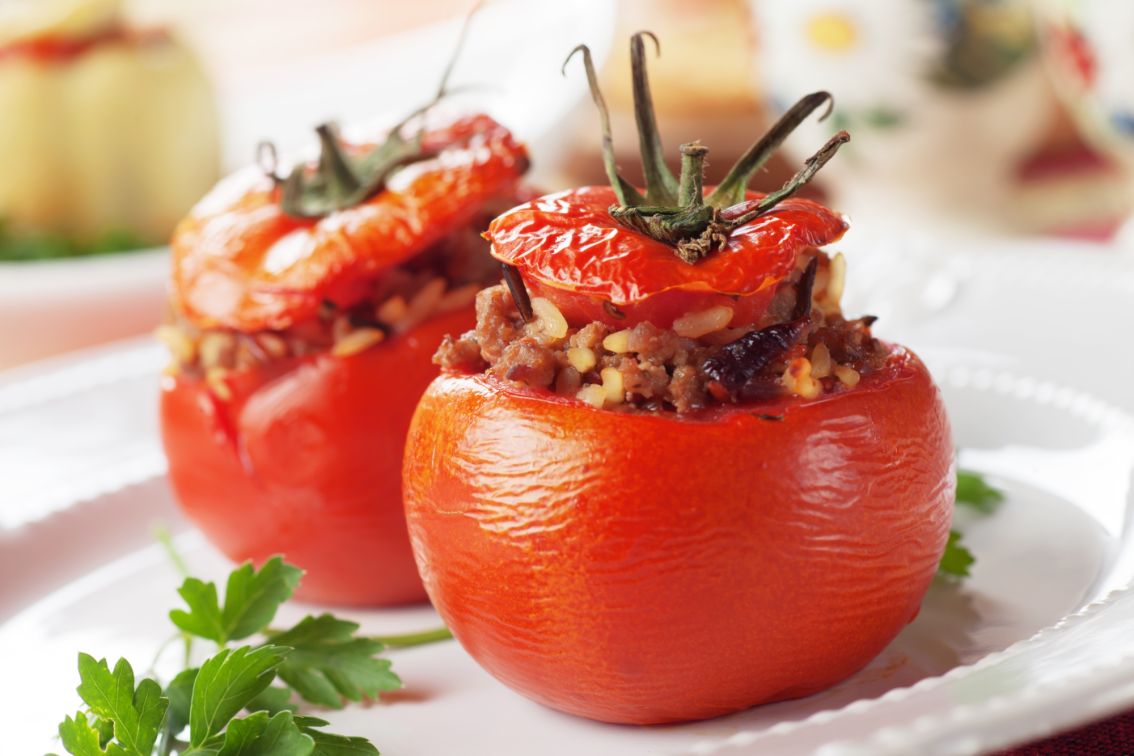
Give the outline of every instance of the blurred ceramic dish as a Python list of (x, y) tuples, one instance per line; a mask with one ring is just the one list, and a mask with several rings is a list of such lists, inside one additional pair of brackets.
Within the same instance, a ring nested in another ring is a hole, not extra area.
[(1083, 133), (1097, 147), (1115, 155), (1134, 169), (1134, 88), (1130, 84), (1130, 76), (1134, 68), (1134, 46), (1130, 43), (1134, 30), (1134, 3), (1116, 3), (1111, 0), (1035, 0), (1040, 13), (1040, 35), (1057, 89), (1069, 104)]
[[(1134, 3), (1115, 3), (1111, 0), (1035, 0), (1039, 16), (1040, 35), (1051, 75), (1057, 90), (1068, 105), (1082, 134), (1095, 147), (1114, 157), (1123, 164), (1127, 172), (1124, 198), (1127, 208), (1134, 207), (1134, 90), (1129, 81), (1134, 67), (1134, 47), (1130, 41), (1134, 31)], [(1134, 249), (1134, 217), (1130, 218), (1118, 236), (1127, 249)]]
[(134, 29), (126, 22), (119, 0), (7, 0), (0, 10), (0, 134), (0, 260), (79, 255), (94, 250), (145, 246), (163, 243), (175, 222), (217, 178), (219, 143), (212, 90), (194, 55), (164, 29)]
[(0, 369), (58, 353), (149, 331), (160, 322), (165, 302), (165, 283), (168, 278), (169, 262), (168, 250), (164, 247), (122, 254), (28, 262), (0, 262)]
[[(365, 734), (387, 753), (495, 756), (593, 754), (696, 756), (773, 753), (836, 756), (981, 753), (1035, 738), (1134, 706), (1134, 615), (1131, 475), (1134, 471), (1134, 397), (1114, 375), (1134, 370), (1130, 352), (1112, 352), (1109, 332), (1067, 325), (1066, 311), (1087, 310), (1105, 322), (1120, 321), (1134, 292), (1134, 264), (1101, 247), (1028, 241), (1012, 245), (984, 243), (959, 251), (924, 238), (900, 237), (884, 243), (849, 237), (845, 250), (856, 271), (858, 301), (902, 329), (882, 332), (918, 348), (940, 380), (966, 466), (989, 474), (1009, 491), (1009, 501), (997, 514), (958, 522), (978, 559), (972, 578), (959, 587), (939, 583), (931, 590), (918, 620), (863, 672), (824, 694), (681, 727), (632, 728), (604, 726), (551, 712), (510, 692), (483, 673), (455, 643), (400, 652), (393, 659), (409, 688), (378, 705), (325, 714), (341, 731)], [(55, 748), (53, 728), (71, 706), (76, 651), (146, 662), (169, 633), (165, 614), (180, 578), (157, 547), (135, 552), (152, 518), (173, 513), (161, 471), (153, 406), (162, 352), (154, 346), (128, 345), (0, 381), (0, 462), (12, 459), (11, 449), (40, 444), (41, 454), (18, 454), (3, 479), (32, 491), (68, 461), (48, 457), (60, 428), (83, 429), (99, 418), (113, 418), (120, 433), (87, 438), (104, 464), (69, 477), (70, 506), (53, 514), (26, 510), (0, 522), (0, 572), (20, 575), (19, 602), (0, 595), (0, 667), (21, 684), (0, 686), (0, 709), (9, 716), (4, 745), (14, 753), (40, 753)], [(375, 633), (422, 628), (436, 619), (427, 609), (358, 612), (354, 615)], [(1081, 361), (1050, 359), (1052, 339), (1073, 339), (1082, 352), (1112, 354), (1112, 371), (1083, 371)], [(195, 574), (216, 578), (229, 568), (195, 535), (179, 541)], [(30, 597), (23, 585), (55, 593), (14, 617)], [(1002, 313), (1028, 311), (1028, 328)], [(0, 515), (10, 511), (6, 488), (0, 488)], [(37, 474), (24, 472), (36, 458), (42, 463)]]
[(750, 0), (757, 39), (757, 74), (771, 110), (779, 112), (804, 93), (822, 88), (835, 96), (835, 111), (824, 123), (805, 123), (786, 144), (799, 160), (809, 154), (811, 145), (842, 128), (854, 135), (843, 155), (823, 172), (836, 195), (832, 205), (873, 226), (1006, 226), (1021, 219), (1011, 217), (1010, 188), (1018, 161), (1038, 140), (1052, 104), (1036, 51), (1028, 0), (882, 0), (866, 3), (849, 0)]

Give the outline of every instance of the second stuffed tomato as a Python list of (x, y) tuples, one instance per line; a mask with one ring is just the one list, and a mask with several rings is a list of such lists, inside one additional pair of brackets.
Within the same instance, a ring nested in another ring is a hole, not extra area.
[(307, 571), (300, 598), (338, 604), (381, 605), (424, 600), (406, 535), (399, 478), (404, 440), (415, 403), (437, 371), (430, 360), (443, 334), (472, 325), (475, 291), (500, 276), (480, 235), (493, 215), (519, 199), (519, 180), (527, 165), (526, 153), (507, 130), (486, 116), (469, 116), (415, 131), (406, 126), (376, 145), (343, 143), (328, 129), (322, 129), (323, 151), (319, 164), (299, 165), (287, 179), (250, 170), (226, 180), (181, 223), (173, 240), (174, 265), (170, 319), (160, 332), (175, 356), (162, 387), (161, 420), (171, 482), (182, 509), (228, 557), (260, 561), (279, 552)]
[[(847, 319), (839, 308), (846, 263), (820, 248), (843, 235), (843, 220), (814, 202), (787, 197), (847, 138), (839, 134), (783, 192), (765, 197), (744, 191), (749, 175), (791, 126), (827, 100), (821, 92), (794, 107), (735, 176), (709, 193), (699, 186), (704, 147), (684, 145), (682, 177), (666, 190), (665, 167), (645, 152), (648, 188), (643, 197), (611, 169), (612, 187), (568, 191), (524, 204), (494, 221), (488, 234), (510, 282), (479, 294), (477, 329), (444, 343), (438, 356), (443, 369), (418, 406), (407, 442), (404, 485), (410, 537), (429, 596), (459, 641), (484, 668), (520, 693), (562, 711), (610, 722), (643, 724), (699, 719), (822, 690), (865, 666), (917, 613), (948, 538), (953, 493), (951, 436), (940, 396), (923, 364), (909, 350), (873, 338), (870, 318)], [(648, 98), (638, 92), (643, 144), (656, 144)], [(640, 35), (632, 47), (637, 81), (645, 82)]]

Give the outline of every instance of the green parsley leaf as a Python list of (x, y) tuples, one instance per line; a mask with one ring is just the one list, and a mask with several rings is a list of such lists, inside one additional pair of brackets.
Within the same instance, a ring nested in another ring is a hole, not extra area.
[(165, 727), (169, 733), (176, 736), (189, 724), (191, 700), (193, 687), (199, 671), (197, 668), (190, 668), (182, 671), (168, 684), (164, 692), (169, 702), (169, 708)]
[[(80, 696), (94, 714), (103, 720), (113, 723), (113, 733), (122, 753), (140, 756), (150, 756), (165, 716), (169, 701), (162, 697), (160, 685), (152, 679), (143, 679), (135, 690), (133, 669), (125, 659), (119, 659), (112, 673), (105, 659), (97, 661), (88, 654), (79, 654), (80, 684), (77, 689)], [(116, 752), (108, 749), (108, 753)]]
[(379, 751), (369, 740), (359, 737), (351, 737), (323, 732), (317, 729), (329, 725), (327, 721), (312, 717), (300, 717), (296, 716), (294, 721), (304, 733), (312, 737), (315, 743), (315, 749), (312, 756), (379, 756)]
[(301, 569), (285, 563), (280, 557), (272, 557), (257, 572), (249, 562), (231, 572), (226, 586), (224, 607), (220, 607), (215, 583), (202, 581), (196, 578), (187, 578), (178, 591), (191, 611), (173, 610), (169, 615), (172, 622), (183, 631), (211, 640), (223, 645), (232, 640), (240, 640), (265, 629), (274, 617), (280, 605), (292, 595), (303, 573)]
[(273, 716), (282, 711), (294, 712), (297, 708), (291, 701), (292, 689), (284, 687), (269, 687), (253, 699), (245, 708), (250, 712), (263, 711)]
[(258, 712), (242, 719), (233, 720), (225, 732), (222, 746), (217, 752), (217, 756), (309, 756), (315, 749), (315, 741), (311, 736), (301, 731), (293, 719), (292, 713), (284, 711), (270, 717), (266, 712)]
[(308, 616), (291, 629), (272, 636), (271, 643), (292, 648), (278, 670), (279, 677), (307, 701), (335, 708), (342, 708), (344, 698), (353, 701), (376, 697), (381, 692), (402, 688), (402, 681), (390, 670), (390, 660), (375, 657), (386, 648), (378, 641), (354, 636), (359, 624), (339, 619), (327, 613), (316, 617)]
[[(104, 748), (97, 719), (94, 723), (88, 721), (86, 713), (79, 711), (73, 719), (68, 715), (59, 726), (59, 734), (63, 745), (67, 751), (75, 756), (105, 756), (108, 752)], [(117, 749), (110, 753), (121, 754), (126, 752), (115, 746), (110, 746)]]
[(189, 713), (190, 743), (195, 747), (200, 746), (227, 726), (234, 716), (266, 689), (275, 678), (275, 671), (287, 654), (289, 649), (269, 645), (256, 648), (246, 646), (231, 650), (226, 648), (203, 663), (193, 685)]
[(1005, 498), (1002, 491), (988, 484), (980, 474), (969, 471), (958, 470), (957, 475), (956, 501), (986, 514), (992, 513)]
[(966, 577), (970, 575), (970, 566), (974, 563), (975, 559), (971, 552), (961, 541), (962, 535), (956, 531), (951, 531), (937, 571), (943, 574), (956, 577)]
[[(376, 657), (385, 647), (382, 640), (355, 636), (360, 626), (328, 614), (307, 617), (289, 630), (274, 634), (265, 628), (297, 584), (302, 571), (274, 557), (258, 571), (246, 563), (229, 575), (224, 606), (218, 601), (216, 585), (188, 577), (179, 590), (189, 609), (172, 612), (170, 617), (184, 632), (215, 640), (219, 645), (260, 632), (269, 636), (266, 643), (221, 649), (198, 668), (183, 669), (163, 690), (153, 679), (142, 679), (135, 688), (134, 670), (122, 659), (111, 670), (106, 661), (79, 654), (80, 694), (89, 708), (63, 720), (58, 729), (63, 746), (74, 756), (168, 756), (173, 750), (185, 756), (377, 756), (378, 751), (367, 739), (324, 732), (325, 720), (295, 715), (294, 695), (339, 708), (345, 699), (357, 701), (401, 686), (401, 680), (390, 671), (390, 661)], [(391, 637), (391, 642), (412, 645), (450, 638), (448, 632), (433, 631)]]

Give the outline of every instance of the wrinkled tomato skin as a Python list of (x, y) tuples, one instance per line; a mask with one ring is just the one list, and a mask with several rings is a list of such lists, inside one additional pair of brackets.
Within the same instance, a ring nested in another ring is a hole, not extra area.
[(400, 481), (403, 447), (415, 403), (438, 371), (430, 360), (443, 335), (471, 328), (475, 318), (471, 307), (429, 319), (409, 332), (348, 358), (322, 354), (289, 361), (265, 370), (233, 372), (231, 401), (220, 402), (198, 378), (166, 377), (161, 395), (161, 424), (171, 483), (182, 509), (231, 560), (260, 562), (278, 553), (307, 571), (297, 594), (302, 600), (339, 605), (374, 606), (420, 602), (426, 598), (406, 536)]
[(871, 661), (916, 614), (947, 540), (953, 496), (953, 444), (939, 393), (917, 357), (896, 347), (886, 368), (863, 378), (857, 388), (813, 401), (787, 399), (684, 419), (668, 413), (603, 411), (572, 400), (521, 389), (483, 375), (442, 375), (425, 391), (407, 439), (404, 488), (410, 537), (429, 596), (462, 645), (489, 672), (520, 693), (555, 709), (606, 722), (648, 724), (708, 718), (767, 702), (806, 696), (844, 679)]
[[(730, 233), (727, 244), (693, 266), (681, 260), (671, 246), (618, 223), (608, 212), (616, 197), (608, 187), (583, 187), (540, 197), (512, 209), (492, 221), (485, 236), (492, 242), (492, 255), (501, 262), (516, 267), (533, 293), (551, 299), (572, 323), (598, 321), (614, 328), (629, 327), (645, 320), (661, 328), (669, 328), (678, 316), (723, 304), (734, 308), (733, 327), (756, 323), (774, 294), (775, 286), (793, 271), (800, 253), (837, 241), (848, 227), (844, 218), (810, 200), (792, 198)], [(752, 207), (762, 195), (750, 192), (746, 201), (722, 212), (722, 217), (736, 217)], [(620, 319), (611, 312), (610, 305), (623, 315)]]

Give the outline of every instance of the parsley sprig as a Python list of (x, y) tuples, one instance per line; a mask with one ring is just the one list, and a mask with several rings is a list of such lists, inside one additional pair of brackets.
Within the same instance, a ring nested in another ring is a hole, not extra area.
[[(187, 666), (164, 687), (150, 676), (136, 682), (134, 670), (125, 658), (113, 665), (84, 653), (79, 655), (79, 694), (86, 707), (59, 725), (61, 744), (73, 756), (360, 756), (379, 754), (369, 740), (325, 732), (328, 721), (296, 713), (301, 702), (337, 709), (403, 686), (388, 660), (379, 656), (388, 645), (416, 645), (452, 637), (445, 629), (385, 639), (358, 636), (359, 625), (326, 613), (305, 617), (290, 629), (269, 629), (280, 606), (291, 597), (304, 573), (276, 556), (256, 570), (249, 562), (229, 574), (222, 604), (215, 584), (187, 576), (178, 591), (188, 608), (171, 610), (169, 617), (190, 644), (194, 638), (215, 642), (218, 651), (197, 667)], [(229, 644), (255, 636), (262, 640), (233, 647)]]
[[(991, 514), (1004, 500), (1005, 496), (1003, 492), (987, 483), (980, 474), (970, 471), (958, 470), (955, 504), (968, 507), (984, 515)], [(969, 577), (972, 564), (976, 561), (970, 549), (964, 544), (962, 534), (955, 529), (950, 532), (948, 540), (938, 568), (939, 573), (956, 578)]]

